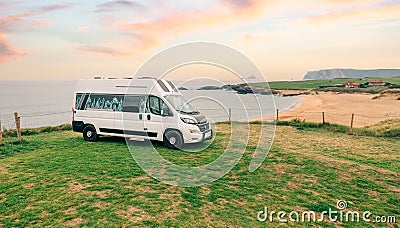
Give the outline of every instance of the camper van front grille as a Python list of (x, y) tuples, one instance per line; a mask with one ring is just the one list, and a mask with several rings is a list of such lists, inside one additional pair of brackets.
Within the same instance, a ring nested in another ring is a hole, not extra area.
[(209, 130), (210, 126), (209, 128), (209, 123), (204, 123), (202, 124), (197, 124), (197, 125), (199, 128), (201, 132), (205, 132), (205, 131)]

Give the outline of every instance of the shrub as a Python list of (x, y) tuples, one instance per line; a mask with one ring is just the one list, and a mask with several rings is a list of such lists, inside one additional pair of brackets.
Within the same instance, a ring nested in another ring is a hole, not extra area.
[(400, 137), (400, 129), (391, 129), (386, 131), (385, 131), (380, 134), (384, 137)]
[[(27, 136), (34, 135), (45, 132), (61, 131), (72, 130), (72, 126), (69, 124), (64, 124), (64, 125), (49, 127), (51, 126), (37, 128), (33, 128), (21, 129), (21, 135), (23, 136)], [(12, 130), (4, 129), (3, 132), (3, 137), (17, 137), (17, 133), (16, 130)]]

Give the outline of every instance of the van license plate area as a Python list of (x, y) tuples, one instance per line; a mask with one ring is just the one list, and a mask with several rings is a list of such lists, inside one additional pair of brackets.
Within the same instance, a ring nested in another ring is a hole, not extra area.
[(208, 131), (204, 133), (204, 140), (210, 139), (212, 136), (212, 131)]

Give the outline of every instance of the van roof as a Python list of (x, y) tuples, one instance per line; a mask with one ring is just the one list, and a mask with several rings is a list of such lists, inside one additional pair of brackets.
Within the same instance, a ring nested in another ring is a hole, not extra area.
[(101, 93), (134, 94), (151, 94), (161, 96), (172, 94), (180, 94), (180, 93), (174, 84), (170, 81), (162, 79), (158, 80), (156, 78), (146, 77), (136, 79), (126, 78), (119, 79), (109, 78), (82, 80), (78, 82), (76, 89), (76, 93)]

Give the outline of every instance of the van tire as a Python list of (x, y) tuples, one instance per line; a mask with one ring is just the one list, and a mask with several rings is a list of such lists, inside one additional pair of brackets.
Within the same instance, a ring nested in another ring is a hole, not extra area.
[(83, 137), (85, 141), (94, 142), (96, 142), (98, 139), (98, 135), (95, 128), (91, 125), (87, 125), (83, 130)]
[(184, 141), (182, 136), (180, 132), (176, 130), (168, 130), (164, 135), (164, 145), (171, 149), (181, 149), (184, 144)]

